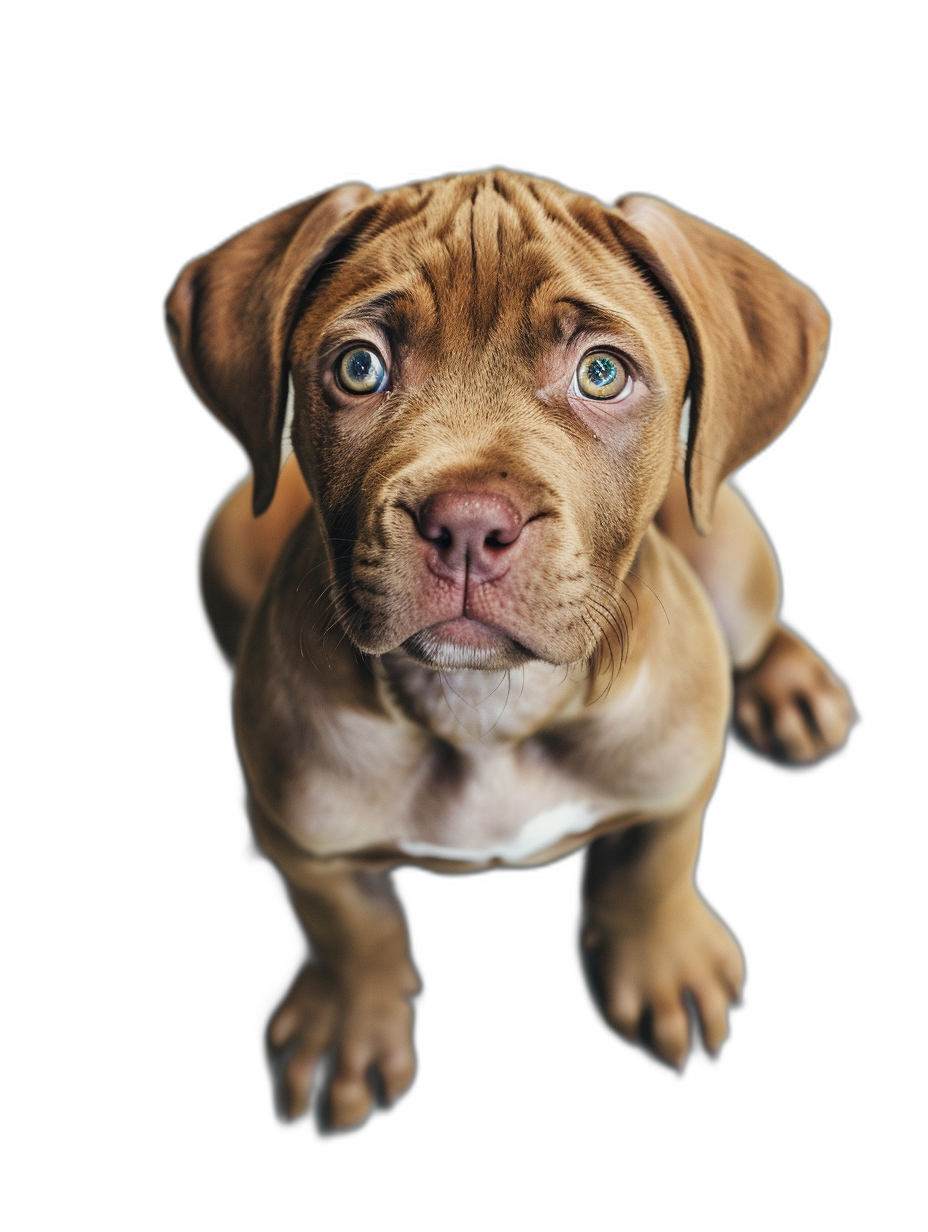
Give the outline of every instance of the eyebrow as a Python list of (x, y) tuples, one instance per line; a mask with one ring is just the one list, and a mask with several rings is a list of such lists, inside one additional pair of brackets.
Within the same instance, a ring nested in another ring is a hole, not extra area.
[(566, 306), (576, 312), (577, 320), (572, 332), (565, 338), (561, 339), (569, 346), (580, 333), (596, 329), (623, 334), (640, 345), (641, 340), (638, 332), (625, 317), (603, 306), (588, 301), (567, 297), (556, 300), (556, 307)]
[(405, 318), (409, 315), (396, 308), (410, 304), (412, 298), (406, 289), (395, 289), (348, 306), (331, 321), (325, 331), (322, 346), (325, 351), (351, 338), (358, 328), (367, 325), (376, 326), (388, 334), (401, 345), (405, 342), (408, 329)]
[(400, 289), (385, 292), (378, 296), (350, 307), (338, 318), (350, 321), (362, 321), (383, 324), (391, 314), (391, 311), (398, 302), (405, 301), (410, 298), (406, 290)]

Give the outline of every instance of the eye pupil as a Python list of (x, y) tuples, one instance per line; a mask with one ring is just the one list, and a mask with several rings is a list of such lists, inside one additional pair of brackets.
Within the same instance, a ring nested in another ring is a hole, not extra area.
[(349, 356), (347, 362), (347, 371), (351, 379), (360, 384), (365, 383), (371, 372), (373, 358), (370, 352), (364, 351), (356, 351)]
[(386, 369), (378, 353), (373, 349), (366, 347), (356, 347), (344, 353), (337, 366), (338, 383), (348, 392), (359, 394), (369, 394), (377, 392), (382, 388), (386, 378)]
[(606, 356), (596, 356), (590, 362), (587, 368), (587, 378), (600, 388), (614, 382), (618, 374), (616, 364)]

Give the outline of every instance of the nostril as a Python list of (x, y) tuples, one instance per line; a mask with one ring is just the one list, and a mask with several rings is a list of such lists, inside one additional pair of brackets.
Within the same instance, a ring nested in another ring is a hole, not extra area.
[(454, 537), (451, 529), (446, 526), (432, 524), (420, 519), (418, 526), (419, 532), (423, 538), (441, 548), (447, 547), (452, 544)]
[(511, 500), (497, 493), (449, 490), (431, 495), (419, 508), (414, 518), (419, 535), (433, 546), (448, 563), (452, 557), (462, 565), (483, 553), (498, 559), (519, 537), (524, 525), (524, 518)]

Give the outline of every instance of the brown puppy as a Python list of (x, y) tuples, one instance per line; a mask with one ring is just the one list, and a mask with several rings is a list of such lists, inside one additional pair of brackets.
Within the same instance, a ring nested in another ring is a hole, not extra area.
[[(496, 170), (382, 192), (347, 185), (264, 220), (185, 268), (168, 298), (168, 326), (191, 384), (249, 451), (255, 476), (222, 506), (204, 544), (204, 595), (219, 641), (236, 664), (235, 721), (257, 841), (282, 872), (313, 952), (268, 1028), (290, 1114), (306, 1110), (314, 1066), (329, 1053), (328, 1122), (337, 1128), (358, 1124), (373, 1106), (372, 1076), (391, 1101), (413, 1077), (410, 998), (419, 987), (389, 869), (406, 863), (446, 872), (547, 862), (589, 843), (583, 944), (602, 1013), (619, 1032), (679, 1066), (690, 1045), (685, 996), (693, 997), (707, 1048), (719, 1048), (744, 975), (739, 946), (693, 885), (702, 816), (716, 777), (735, 686), (737, 727), (760, 750), (790, 761), (809, 761), (842, 744), (854, 713), (847, 695), (816, 654), (778, 624), (779, 575), (764, 533), (724, 478), (786, 425), (809, 391), (824, 355), (828, 318), (814, 295), (745, 244), (653, 198), (627, 197), (612, 209), (547, 182)], [(290, 384), (294, 457), (279, 469)]]

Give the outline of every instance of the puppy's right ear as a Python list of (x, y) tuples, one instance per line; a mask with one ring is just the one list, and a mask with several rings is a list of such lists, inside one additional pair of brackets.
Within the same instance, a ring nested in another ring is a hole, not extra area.
[(254, 474), (253, 506), (256, 517), (268, 507), (274, 495), (280, 463), (280, 445), (287, 399), (286, 354), (298, 307), (311, 278), (339, 242), (351, 234), (357, 222), (356, 212), (375, 197), (365, 185), (348, 184), (290, 207), (241, 232), (211, 252), (190, 262), (179, 275), (166, 301), (168, 329), (181, 366), (198, 396), (237, 437), (250, 457)]

